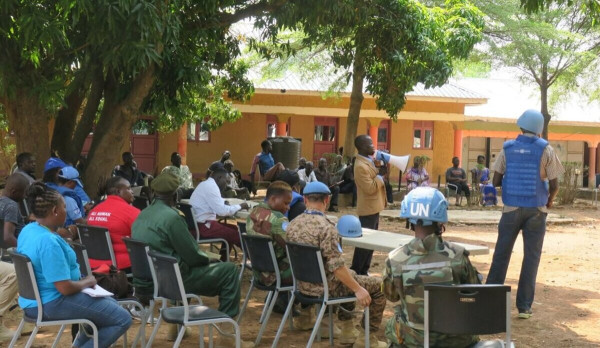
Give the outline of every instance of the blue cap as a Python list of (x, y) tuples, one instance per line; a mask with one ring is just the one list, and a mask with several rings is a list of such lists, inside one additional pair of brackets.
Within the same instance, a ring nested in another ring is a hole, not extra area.
[(58, 176), (60, 178), (68, 180), (72, 180), (76, 182), (79, 186), (83, 187), (83, 185), (79, 179), (79, 172), (74, 167), (70, 166), (66, 166), (59, 171)]
[(528, 131), (532, 132), (536, 134), (540, 134), (543, 132), (544, 122), (544, 117), (540, 111), (529, 109), (524, 112), (517, 120), (517, 125), (521, 128)]
[(44, 168), (44, 172), (45, 172), (52, 169), (59, 168), (63, 168), (68, 165), (60, 159), (55, 157), (50, 157), (46, 162)]
[(439, 190), (429, 187), (417, 187), (409, 192), (405, 197), (401, 204), (400, 217), (404, 218), (408, 218), (409, 222), (413, 224), (417, 224), (419, 220), (422, 221), (423, 226), (428, 226), (436, 222), (446, 223), (448, 221), (447, 214), (447, 210), (448, 204), (444, 196)]
[(351, 215), (345, 215), (340, 217), (336, 226), (338, 230), (339, 235), (343, 237), (356, 238), (362, 236), (362, 227), (360, 221), (357, 216)]
[(327, 186), (321, 182), (316, 181), (318, 182), (311, 182), (307, 184), (304, 188), (303, 193), (303, 195), (312, 194), (326, 194), (330, 195), (332, 193), (331, 192)]

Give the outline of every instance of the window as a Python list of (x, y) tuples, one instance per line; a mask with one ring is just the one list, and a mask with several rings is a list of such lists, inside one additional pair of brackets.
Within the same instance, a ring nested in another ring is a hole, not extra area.
[(336, 132), (335, 130), (336, 126), (330, 126), (319, 125), (315, 126), (314, 136), (314, 140), (317, 141), (324, 141), (331, 142), (335, 141)]
[(413, 149), (432, 149), (433, 121), (414, 121), (413, 126)]
[(188, 123), (187, 133), (187, 137), (188, 141), (206, 142), (210, 142), (210, 132), (208, 126), (205, 122), (199, 122), (195, 123)]

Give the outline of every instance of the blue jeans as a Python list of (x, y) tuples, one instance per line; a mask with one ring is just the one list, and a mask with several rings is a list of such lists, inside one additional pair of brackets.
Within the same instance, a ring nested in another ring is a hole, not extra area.
[[(68, 296), (64, 296), (43, 305), (43, 320), (58, 320), (81, 319), (87, 319), (93, 322), (98, 328), (98, 340), (100, 348), (108, 347), (127, 331), (132, 322), (130, 314), (123, 308), (119, 306), (116, 300), (107, 297), (101, 298), (94, 298), (80, 292), (76, 294)], [(80, 331), (78, 337), (73, 344), (74, 347), (86, 348), (93, 347), (93, 340)], [(25, 308), (24, 310), (27, 315), (33, 317), (37, 316), (37, 307), (33, 308)]]
[(531, 308), (534, 298), (536, 278), (541, 255), (546, 226), (546, 221), (547, 213), (543, 213), (537, 208), (519, 208), (514, 211), (503, 213), (498, 226), (498, 237), (491, 266), (489, 272), (486, 283), (489, 284), (503, 284), (505, 280), (507, 271), (515, 241), (520, 231), (522, 230), (524, 249), (524, 253), (519, 280), (516, 302), (518, 310), (527, 310)]

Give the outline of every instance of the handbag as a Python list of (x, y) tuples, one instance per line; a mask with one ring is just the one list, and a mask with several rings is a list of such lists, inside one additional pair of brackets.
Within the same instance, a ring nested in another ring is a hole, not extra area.
[(118, 270), (115, 266), (111, 265), (109, 266), (103, 266), (99, 267), (94, 271), (92, 273), (96, 279), (98, 285), (107, 290), (113, 293), (115, 298), (119, 299), (128, 297), (133, 293), (132, 289), (132, 285), (129, 283), (125, 272)]

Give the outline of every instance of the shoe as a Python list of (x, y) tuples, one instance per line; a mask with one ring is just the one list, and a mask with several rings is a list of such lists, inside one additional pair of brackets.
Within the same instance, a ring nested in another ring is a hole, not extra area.
[(303, 331), (308, 331), (313, 329), (315, 322), (315, 318), (314, 314), (313, 305), (305, 308), (300, 307), (299, 316), (293, 318), (293, 325), (295, 329)]
[[(219, 327), (222, 332), (220, 332), (215, 344), (216, 348), (228, 348), (235, 347), (235, 334), (233, 329), (230, 324), (229, 327), (223, 326)], [(253, 342), (247, 341), (240, 339), (240, 348), (252, 348), (255, 346)]]
[[(375, 333), (370, 333), (369, 337), (369, 341), (370, 347), (368, 348), (387, 348), (388, 346), (387, 342), (379, 341)], [(359, 334), (354, 343), (352, 347), (353, 348), (365, 348), (365, 334), (364, 329), (360, 329), (362, 330), (359, 330)]]
[(6, 327), (2, 324), (0, 324), (0, 342), (4, 342), (12, 340), (13, 337), (16, 331), (8, 328)]
[(533, 314), (531, 309), (521, 310), (520, 308), (519, 311), (518, 318), (521, 319), (529, 319), (532, 315)]
[[(134, 320), (142, 321), (142, 314), (133, 306), (132, 305), (129, 309), (130, 314)], [(152, 317), (148, 316), (150, 317), (146, 318), (146, 323), (152, 325), (156, 324), (157, 320), (157, 318)]]
[[(320, 331), (322, 339), (323, 338), (329, 338), (329, 321), (327, 317), (328, 316), (324, 316), (322, 321), (321, 324)], [(333, 331), (333, 339), (337, 339), (341, 337), (342, 331), (338, 325), (334, 322)]]
[(25, 322), (25, 323), (21, 331), (21, 335), (28, 335), (32, 333), (35, 326), (33, 323)]
[(339, 321), (341, 332), (339, 339), (340, 344), (353, 344), (356, 340), (360, 333), (355, 327), (353, 320)]
[[(179, 328), (177, 324), (169, 324), (167, 334), (167, 340), (170, 341), (174, 341), (176, 340), (179, 333)], [(191, 334), (191, 331), (189, 327), (186, 327), (184, 333), (183, 338), (185, 338)]]
[[(273, 308), (273, 312), (280, 314), (284, 314), (287, 309), (288, 303), (282, 296), (278, 296), (277, 300)], [(292, 306), (292, 317), (297, 317), (301, 314), (300, 313), (296, 308), (296, 306)]]

